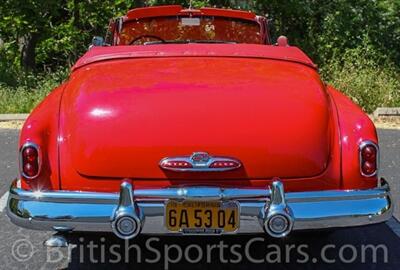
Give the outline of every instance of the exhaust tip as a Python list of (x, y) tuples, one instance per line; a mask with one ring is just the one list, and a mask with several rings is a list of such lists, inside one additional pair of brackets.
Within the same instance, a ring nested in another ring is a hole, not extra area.
[(269, 216), (264, 223), (264, 228), (267, 233), (271, 236), (276, 238), (280, 238), (285, 237), (291, 232), (293, 225), (293, 223), (292, 218), (284, 214), (276, 214)]
[(136, 217), (128, 215), (122, 215), (118, 217), (117, 217), (112, 224), (113, 231), (115, 235), (122, 239), (131, 239), (137, 236), (140, 232), (141, 227), (139, 219)]
[(270, 202), (265, 205), (261, 210), (260, 217), (260, 222), (266, 233), (275, 238), (281, 238), (285, 237), (292, 231), (294, 223), (294, 217), (292, 212), (290, 208), (286, 203), (284, 188), (282, 183), (277, 177), (273, 183), (272, 183), (270, 191), (271, 195)]

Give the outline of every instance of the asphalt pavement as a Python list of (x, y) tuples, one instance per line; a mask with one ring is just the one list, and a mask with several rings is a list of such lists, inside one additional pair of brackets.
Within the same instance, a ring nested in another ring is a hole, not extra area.
[[(270, 239), (262, 235), (230, 236), (190, 236), (185, 237), (155, 236), (141, 236), (133, 241), (127, 242), (119, 240), (111, 234), (72, 234), (67, 236), (71, 244), (69, 249), (48, 249), (43, 246), (43, 242), (50, 237), (52, 233), (26, 230), (11, 224), (6, 216), (0, 200), (0, 269), (132, 269), (136, 268), (143, 269), (222, 269), (370, 269), (400, 269), (400, 227), (397, 221), (393, 219), (387, 224), (381, 224), (372, 226), (338, 230), (333, 232), (305, 232), (296, 234), (285, 240)], [(400, 172), (400, 130), (379, 130), (381, 153), (381, 175), (387, 179), (391, 186), (396, 206), (400, 200), (400, 186), (398, 177)], [(17, 152), (18, 130), (0, 129), (0, 197), (4, 198), (11, 181), (17, 174)], [(400, 207), (396, 207), (395, 216), (400, 217)]]

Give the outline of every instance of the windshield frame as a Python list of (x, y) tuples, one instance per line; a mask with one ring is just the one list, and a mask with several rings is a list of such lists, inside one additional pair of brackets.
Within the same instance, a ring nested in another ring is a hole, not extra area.
[[(262, 44), (271, 45), (270, 34), (268, 30), (268, 20), (264, 17), (260, 16), (256, 16), (255, 19), (238, 18), (236, 17), (202, 15), (196, 14), (191, 16), (184, 14), (180, 14), (173, 16), (162, 16), (146, 17), (141, 19), (147, 19), (167, 17), (174, 17), (178, 19), (187, 18), (213, 18), (239, 21), (253, 23), (258, 24), (260, 28), (259, 28), (261, 43), (246, 43), (249, 44)], [(114, 46), (125, 45), (129, 44), (120, 44), (121, 37), (121, 33), (125, 25), (130, 22), (141, 20), (139, 19), (129, 19), (125, 16), (110, 21), (109, 28), (106, 39), (108, 44)], [(229, 40), (225, 40), (219, 39), (220, 42), (214, 41), (213, 43), (213, 39), (207, 39), (209, 40), (201, 39), (197, 40), (193, 39), (189, 39), (185, 40), (167, 40), (167, 42), (150, 42), (147, 44), (139, 44), (142, 45), (163, 44), (168, 44), (179, 43), (183, 44), (190, 43), (202, 43), (219, 44), (223, 43), (232, 44), (232, 43), (236, 44), (237, 42)]]

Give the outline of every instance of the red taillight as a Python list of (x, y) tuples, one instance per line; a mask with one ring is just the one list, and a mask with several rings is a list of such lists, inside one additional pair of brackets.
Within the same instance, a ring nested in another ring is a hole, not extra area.
[(367, 161), (365, 162), (364, 162), (362, 166), (362, 170), (365, 175), (371, 175), (375, 173), (377, 168), (376, 169), (376, 164), (372, 162)]
[(189, 162), (185, 161), (181, 160), (183, 161), (170, 161), (162, 162), (161, 166), (165, 168), (174, 168), (179, 169), (192, 168), (193, 166)]
[(38, 147), (34, 144), (30, 143), (26, 143), (21, 149), (21, 172), (24, 177), (30, 179), (37, 177), (39, 173), (40, 169), (40, 160), (39, 151)]
[(236, 168), (240, 166), (241, 165), (237, 162), (233, 161), (216, 161), (211, 164), (210, 164), (209, 168), (222, 168), (220, 169), (227, 168)]
[(378, 165), (379, 151), (378, 147), (375, 143), (371, 142), (363, 142), (360, 147), (360, 168), (362, 176), (371, 177), (376, 175), (378, 170)]
[(377, 149), (374, 146), (370, 145), (366, 145), (362, 150), (362, 158), (367, 161), (376, 160), (377, 153)]

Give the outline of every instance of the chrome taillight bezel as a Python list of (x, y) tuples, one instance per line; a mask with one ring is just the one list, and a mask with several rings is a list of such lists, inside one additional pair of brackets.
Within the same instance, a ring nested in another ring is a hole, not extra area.
[[(36, 143), (32, 142), (26, 142), (20, 147), (19, 154), (19, 170), (22, 177), (28, 179), (33, 179), (37, 178), (40, 174), (41, 173), (42, 161), (42, 155), (40, 147)], [(33, 176), (29, 176), (24, 173), (23, 166), (23, 152), (27, 147), (31, 147), (35, 148), (38, 154), (38, 162), (37, 160), (38, 165), (38, 169), (37, 174)]]
[[(359, 146), (359, 164), (360, 174), (365, 177), (374, 177), (378, 175), (380, 164), (380, 154), (379, 147), (376, 143), (372, 141), (366, 140), (367, 141), (362, 141)], [(368, 146), (371, 146), (375, 148), (376, 152), (376, 169), (374, 173), (370, 174), (365, 174), (362, 169), (363, 164), (363, 160), (362, 153), (363, 149)]]

